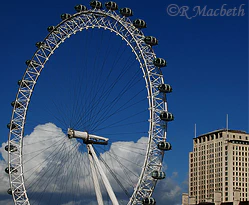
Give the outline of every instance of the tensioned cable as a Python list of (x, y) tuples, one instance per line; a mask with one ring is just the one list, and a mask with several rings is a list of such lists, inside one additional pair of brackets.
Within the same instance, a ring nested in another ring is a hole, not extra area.
[[(68, 166), (63, 169), (65, 172), (65, 169), (67, 174), (68, 167), (72, 164), (70, 162), (73, 160), (76, 152), (76, 150), (78, 147), (76, 143), (71, 149), (67, 151), (67, 155), (63, 158), (60, 160), (63, 161), (65, 160), (67, 162), (66, 165)], [(46, 190), (49, 186), (49, 184), (53, 182), (54, 178), (54, 176), (58, 176), (58, 174), (62, 170), (58, 168), (58, 169), (54, 169), (51, 174), (50, 176), (52, 175), (53, 177), (50, 181), (48, 176), (47, 181), (47, 183), (44, 182), (44, 184), (47, 184), (43, 190), (41, 196), (42, 199), (45, 192), (46, 194)], [(65, 176), (67, 176), (68, 181), (70, 177), (70, 175), (65, 174)], [(60, 166), (60, 168), (64, 167), (63, 166), (63, 163), (61, 163)], [(61, 182), (63, 182), (66, 180), (61, 180)], [(64, 192), (67, 193), (67, 190)], [(68, 146), (66, 149), (69, 148)], [(63, 192), (62, 190), (61, 195)], [(63, 183), (66, 184), (68, 183)], [(72, 169), (71, 170), (72, 172)]]
[(104, 90), (104, 89), (103, 88), (103, 90)]
[(98, 124), (94, 126), (98, 126), (101, 122), (101, 121), (105, 119), (106, 112), (107, 114), (113, 107), (113, 106), (121, 100), (121, 96), (123, 96), (127, 91), (127, 90), (131, 88), (132, 87), (126, 86), (128, 87), (125, 87), (117, 97), (118, 98), (115, 98), (110, 104), (109, 102), (109, 106), (106, 106), (104, 112), (102, 109), (101, 113), (103, 117), (101, 118), (97, 121), (98, 123), (99, 124), (95, 123)]
[[(71, 172), (74, 171), (71, 169)], [(94, 112), (94, 110), (91, 111)], [(57, 178), (56, 178), (56, 181), (57, 181)], [(94, 93), (93, 91), (92, 93)], [(110, 107), (109, 109), (111, 109)], [(72, 158), (71, 160), (73, 160)], [(66, 190), (68, 189), (66, 188)], [(93, 119), (93, 118), (90, 118)], [(91, 115), (93, 115), (91, 114)], [(72, 113), (71, 114), (72, 114)], [(58, 119), (57, 119), (58, 120)], [(59, 120), (60, 120), (60, 119)], [(66, 125), (65, 125), (66, 126)], [(58, 176), (57, 177), (58, 177)], [(68, 188), (69, 188), (69, 187)]]
[[(115, 156), (128, 162), (134, 165), (135, 165), (140, 168), (143, 166), (136, 163), (133, 161), (129, 160), (114, 153), (114, 151), (109, 151), (111, 152), (106, 152), (106, 154), (108, 154), (110, 156), (114, 159), (115, 159), (114, 155)], [(124, 165), (121, 163), (123, 167), (125, 167), (128, 171), (132, 173), (136, 176), (139, 177), (139, 175), (138, 175), (132, 171)]]
[[(65, 143), (63, 143), (59, 150), (58, 151), (58, 152), (51, 156), (51, 155), (43, 161), (40, 165), (42, 165), (44, 162), (55, 161), (56, 157), (58, 156), (57, 160), (56, 161), (62, 160), (66, 157), (64, 155), (63, 157), (64, 151), (65, 150), (71, 145), (65, 146)], [(38, 177), (42, 178), (44, 176), (51, 170), (53, 170), (54, 173), (54, 167), (48, 167), (46, 170), (46, 165), (40, 172), (41, 174), (43, 170), (43, 174), (39, 176), (40, 175), (35, 176), (37, 177), (35, 178), (30, 182), (28, 183), (32, 185), (27, 187), (31, 190), (35, 190), (37, 186), (38, 188), (39, 183), (42, 183), (38, 180), (35, 179)], [(78, 146), (76, 145), (78, 144), (75, 144), (75, 145), (72, 149)], [(34, 184), (33, 181), (35, 180), (36, 180)], [(49, 161), (47, 160), (50, 159)], [(62, 162), (61, 165), (62, 167)], [(36, 187), (35, 185), (36, 183)], [(33, 187), (35, 188), (32, 188)]]
[[(50, 145), (50, 146), (45, 148), (42, 152), (39, 153), (34, 156), (33, 156), (25, 161), (23, 161), (23, 165), (24, 164), (28, 162), (41, 154), (46, 150), (50, 149), (50, 148), (54, 147), (54, 145), (60, 142), (61, 142), (62, 145), (62, 142), (60, 141), (58, 141), (54, 144)], [(64, 142), (66, 139), (66, 138), (62, 141)], [(25, 152), (24, 155), (25, 157)]]
[(130, 195), (123, 185), (122, 184), (116, 175), (117, 175), (119, 174), (115, 174), (109, 166), (101, 156), (96, 149), (95, 150), (99, 156), (99, 158), (103, 163), (107, 169), (113, 177), (118, 184), (122, 189), (127, 196), (130, 197)]
[[(84, 117), (85, 119), (87, 115), (95, 109), (95, 106), (99, 103), (99, 99), (98, 101), (96, 100), (95, 102), (95, 99), (98, 93), (100, 93), (101, 89), (102, 91), (102, 95), (101, 93), (100, 96), (106, 96), (103, 92), (105, 92), (105, 93), (109, 91), (105, 89), (105, 86), (108, 85), (104, 82), (102, 82), (102, 87), (101, 85), (100, 90), (99, 88), (97, 93), (96, 91), (96, 95), (95, 95), (93, 100), (89, 100), (89, 105), (91, 105), (91, 107), (89, 108), (92, 108), (87, 110), (90, 110), (86, 113), (83, 113), (82, 117), (80, 119), (81, 121), (84, 115)], [(112, 72), (114, 68), (114, 67), (113, 65), (109, 72)], [(106, 80), (108, 83), (109, 77), (109, 73)], [(106, 62), (102, 63), (104, 64)], [(102, 65), (103, 68), (104, 65)], [(87, 119), (89, 119), (88, 117)], [(115, 57), (114, 58), (115, 60)]]

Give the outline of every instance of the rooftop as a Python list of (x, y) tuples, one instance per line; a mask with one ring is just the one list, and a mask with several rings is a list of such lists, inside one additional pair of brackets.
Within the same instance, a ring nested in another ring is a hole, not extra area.
[(247, 131), (235, 130), (227, 129), (229, 130), (225, 129), (220, 129), (218, 130), (217, 130), (203, 134), (198, 136), (197, 138), (198, 138), (208, 135), (213, 134), (217, 134), (223, 132), (227, 132), (228, 130), (228, 133), (232, 133), (243, 134), (249, 134), (245, 132)]

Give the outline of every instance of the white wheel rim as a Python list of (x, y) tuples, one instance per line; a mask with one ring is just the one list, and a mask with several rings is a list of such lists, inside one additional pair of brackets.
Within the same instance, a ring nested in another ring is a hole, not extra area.
[[(27, 111), (31, 96), (39, 76), (47, 61), (53, 53), (66, 38), (79, 31), (89, 28), (102, 28), (110, 30), (114, 32), (126, 41), (136, 56), (144, 75), (148, 95), (150, 115), (150, 128), (148, 133), (149, 139), (144, 165), (137, 185), (131, 198), (128, 204), (142, 204), (142, 198), (151, 196), (155, 187), (157, 180), (151, 177), (152, 170), (161, 170), (163, 157), (163, 152), (157, 148), (158, 142), (166, 140), (166, 127), (161, 126), (160, 112), (163, 110), (167, 111), (167, 103), (165, 99), (162, 99), (158, 90), (158, 86), (164, 82), (161, 70), (153, 65), (153, 60), (156, 56), (153, 50), (143, 40), (145, 36), (139, 29), (135, 28), (129, 18), (119, 16), (115, 11), (109, 11), (93, 9), (91, 10), (83, 11), (76, 14), (56, 26), (58, 33), (52, 32), (43, 41), (46, 45), (45, 49), (41, 48), (36, 51), (31, 60), (35, 60), (40, 66), (36, 67), (32, 65), (27, 68), (22, 79), (30, 82), (29, 87), (19, 87), (16, 97), (16, 102), (22, 102), (22, 108), (13, 108), (11, 120), (11, 125), (16, 124), (18, 129), (10, 129), (8, 143), (18, 147), (18, 152), (9, 152), (9, 170), (11, 166), (18, 167), (18, 173), (10, 173), (9, 175), (13, 198), (15, 204), (30, 204), (26, 191), (24, 181), (24, 177), (22, 161), (22, 142)], [(15, 194), (14, 190), (18, 190), (23, 193)], [(95, 18), (96, 14), (104, 17)], [(82, 19), (88, 19), (84, 22)]]

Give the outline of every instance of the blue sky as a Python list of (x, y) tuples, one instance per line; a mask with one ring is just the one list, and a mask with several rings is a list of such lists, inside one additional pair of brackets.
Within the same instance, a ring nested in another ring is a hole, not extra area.
[[(205, 133), (216, 129), (225, 128), (226, 124), (226, 115), (229, 114), (229, 128), (249, 132), (248, 119), (248, 1), (232, 1), (228, 3), (224, 1), (188, 1), (177, 0), (133, 1), (129, 0), (118, 2), (119, 7), (129, 7), (133, 9), (134, 16), (132, 18), (141, 18), (147, 22), (147, 27), (143, 32), (147, 35), (152, 35), (158, 38), (160, 44), (154, 49), (157, 56), (165, 58), (169, 65), (163, 69), (165, 81), (173, 86), (173, 92), (167, 98), (169, 111), (175, 115), (175, 120), (168, 125), (168, 140), (173, 144), (173, 150), (165, 155), (164, 161), (167, 166), (167, 175), (173, 177), (174, 184), (183, 188), (181, 191), (186, 191), (182, 183), (187, 179), (188, 169), (188, 154), (192, 147), (192, 139), (194, 135), (194, 124), (197, 123), (197, 135)], [(10, 102), (14, 99), (17, 91), (17, 82), (23, 75), (25, 68), (25, 61), (30, 58), (35, 50), (34, 44), (47, 35), (46, 26), (59, 24), (61, 14), (65, 12), (74, 13), (74, 5), (79, 4), (84, 4), (88, 6), (89, 1), (48, 1), (36, 2), (29, 0), (25, 1), (5, 1), (0, 3), (1, 29), (0, 40), (1, 48), (1, 83), (2, 87), (0, 127), (0, 143), (6, 142), (8, 133), (6, 126), (11, 116), (11, 109)], [(233, 8), (245, 3), (245, 16), (197, 16), (190, 20), (183, 16), (170, 16), (167, 12), (167, 7), (171, 4), (176, 4), (180, 7), (187, 6), (191, 9), (197, 6), (217, 9), (226, 3), (226, 8)], [(56, 61), (51, 60), (49, 67), (56, 66)], [(69, 42), (65, 47), (70, 49)], [(64, 69), (61, 60), (60, 68)], [(56, 60), (60, 58), (55, 55)]]

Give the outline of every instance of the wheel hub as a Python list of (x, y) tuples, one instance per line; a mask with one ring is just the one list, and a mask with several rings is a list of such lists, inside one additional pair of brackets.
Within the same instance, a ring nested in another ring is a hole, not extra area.
[(69, 139), (75, 138), (82, 139), (84, 144), (96, 144), (107, 145), (109, 140), (108, 138), (103, 137), (91, 134), (89, 134), (89, 133), (85, 131), (85, 132), (75, 130), (71, 128), (68, 128), (68, 130), (67, 135)]

